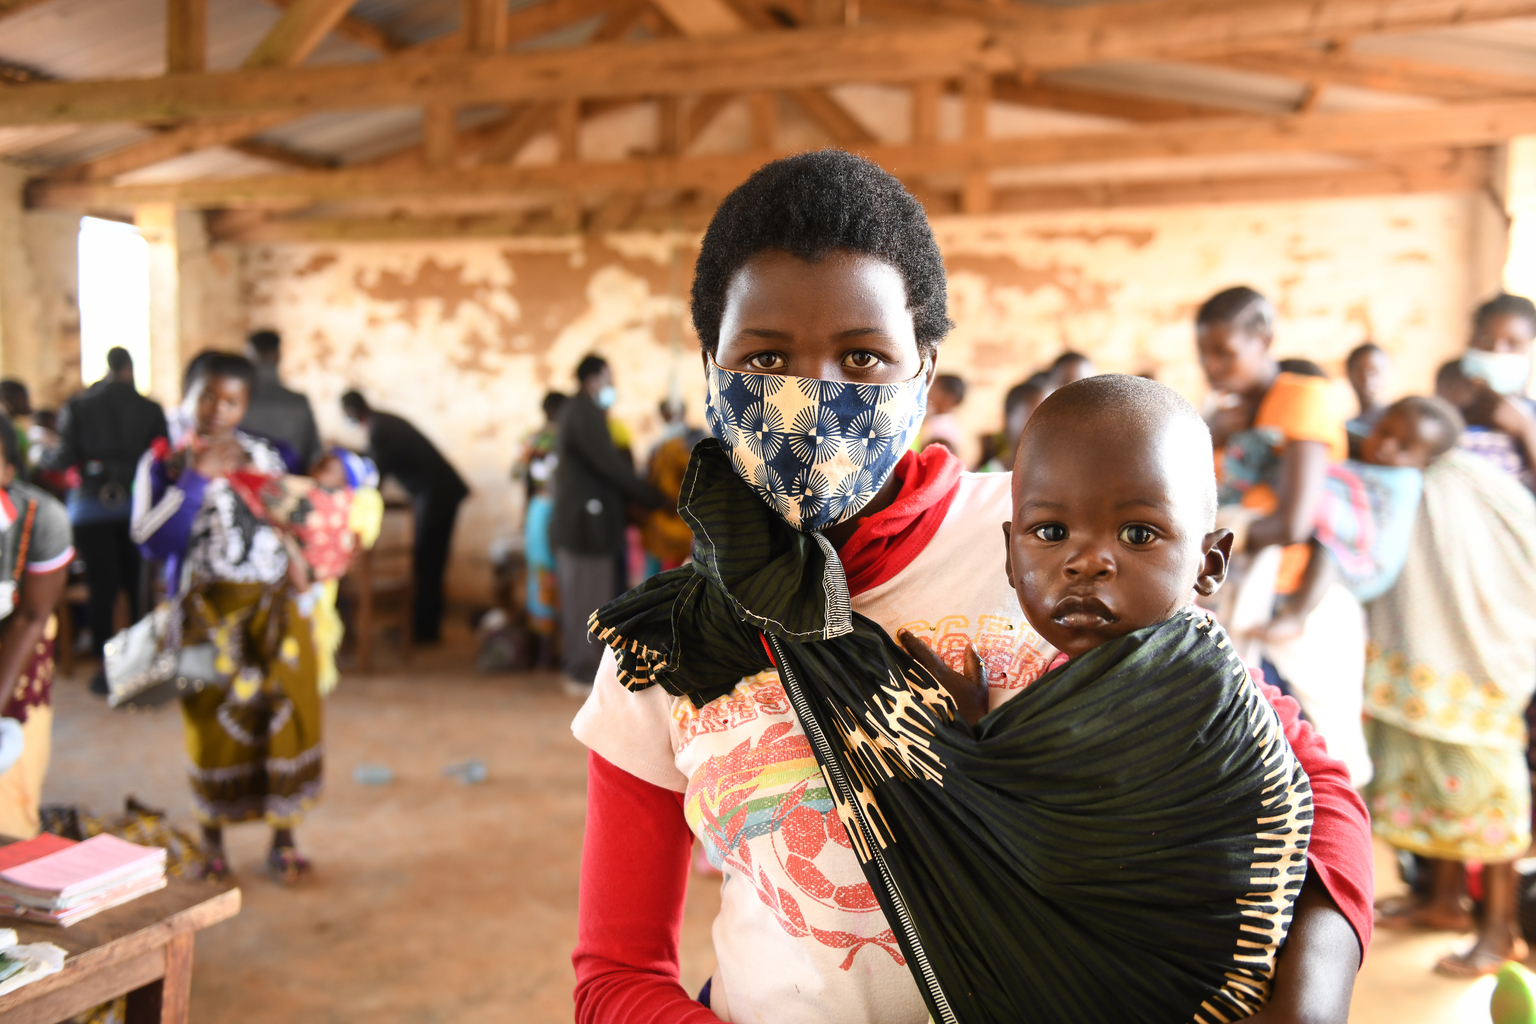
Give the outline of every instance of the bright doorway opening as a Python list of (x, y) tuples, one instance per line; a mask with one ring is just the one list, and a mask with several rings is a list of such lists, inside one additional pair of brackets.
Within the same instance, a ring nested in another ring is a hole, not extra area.
[(148, 244), (133, 225), (90, 217), (82, 217), (78, 239), (79, 305), (81, 320), (81, 378), (86, 385), (101, 380), (107, 373), (107, 352), (114, 347), (122, 347), (132, 355), (137, 390), (147, 392), (150, 381), (150, 279)]

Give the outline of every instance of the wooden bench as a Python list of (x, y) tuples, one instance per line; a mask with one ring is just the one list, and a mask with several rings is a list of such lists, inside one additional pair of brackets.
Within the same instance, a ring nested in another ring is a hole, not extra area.
[(240, 890), (228, 884), (171, 878), (165, 888), (66, 928), (0, 918), (0, 927), (14, 927), (22, 944), (48, 941), (67, 950), (63, 970), (0, 997), (0, 1024), (54, 1024), (127, 994), (127, 1024), (185, 1024), (188, 1016), (195, 932), (238, 914), (241, 902)]

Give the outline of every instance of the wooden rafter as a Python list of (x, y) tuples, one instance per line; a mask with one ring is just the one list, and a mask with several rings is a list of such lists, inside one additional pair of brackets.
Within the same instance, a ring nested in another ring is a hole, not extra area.
[(973, 0), (861, 0), (864, 14), (888, 18), (949, 18), (975, 21), (993, 28), (999, 43), (1024, 67), (1040, 70), (1070, 67), (1112, 60), (1188, 59), (1247, 50), (1276, 49), (1379, 33), (1412, 31), (1536, 16), (1536, 3), (1531, 0), (1250, 0), (1121, 0), (1070, 7), (978, 3)]
[[(407, 44), (392, 37), (383, 30), (358, 17), (349, 14), (343, 16), (331, 30), (337, 35), (365, 48), (381, 53), (392, 53), (406, 48)], [(297, 0), (266, 0), (273, 5), (285, 9), (293, 5)]]
[(282, 67), (299, 64), (309, 56), (325, 37), (340, 21), (355, 0), (293, 0), (276, 23), (245, 59), (242, 66), (247, 69)]
[(1357, 51), (1343, 46), (1336, 47), (1238, 53), (1211, 58), (1207, 63), (1311, 83), (1320, 82), (1448, 100), (1464, 100), (1536, 94), (1536, 76), (1520, 76), (1436, 64), (1388, 55)]
[(200, 72), (206, 69), (208, 15), (207, 0), (167, 0), (166, 73)]
[(1143, 122), (1182, 120), (1215, 116), (1230, 116), (1231, 110), (1217, 107), (1148, 97), (1126, 93), (1064, 85), (1053, 81), (1036, 78), (1028, 81), (1012, 74), (995, 76), (991, 95), (996, 101), (1032, 107)]
[[(907, 178), (993, 169), (1110, 162), (1129, 159), (1274, 152), (1369, 152), (1430, 147), (1484, 146), (1536, 130), (1536, 100), (1394, 111), (1332, 112), (1262, 117), (1220, 118), (1147, 125), (1122, 131), (863, 147), (869, 157)], [(42, 184), (32, 198), (41, 205), (110, 209), (145, 202), (179, 202), (196, 206), (276, 206), (367, 196), (397, 197), (492, 193), (689, 189), (728, 190), (777, 152), (760, 150), (743, 153), (703, 156), (633, 158), (617, 161), (474, 168), (451, 171), (342, 170), (329, 173), (126, 186)]]
[[(1004, 212), (1337, 198), (1353, 196), (1476, 191), (1487, 186), (1490, 162), (1485, 150), (1420, 153), (1387, 165), (1354, 170), (1255, 176), (1041, 186), (1001, 189), (993, 195), (993, 209)], [(552, 233), (561, 229), (553, 219), (532, 214), (476, 214), (451, 217), (415, 216), (340, 218), (267, 218), (231, 210), (211, 219), (210, 227), (216, 238), (244, 243), (466, 237), (498, 237)], [(619, 190), (592, 211), (584, 226), (593, 231), (616, 230), (622, 227), (703, 227), (711, 211), (709, 203), (683, 202), (646, 214), (638, 214), (639, 195)], [(958, 212), (959, 196), (922, 189), (922, 198), (932, 216)]]

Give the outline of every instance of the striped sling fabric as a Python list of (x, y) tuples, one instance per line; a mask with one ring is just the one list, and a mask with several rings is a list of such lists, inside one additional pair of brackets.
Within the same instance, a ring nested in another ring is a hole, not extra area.
[(822, 537), (789, 529), (737, 478), (713, 439), (696, 447), (679, 508), (696, 536), (695, 562), (660, 576), (593, 614), (592, 631), (615, 650), (621, 682), (634, 690), (656, 684), (703, 707), (748, 675), (776, 666), (835, 799), (841, 821), (936, 1022), (1223, 1022), (1250, 1015), (1263, 1004), (1305, 870), (1311, 808), (1309, 784), (1283, 736), (1278, 717), (1254, 686), (1219, 626), (1194, 610), (1100, 646), (1049, 673), (973, 727), (957, 717), (948, 696), (876, 623), (852, 611), (836, 554)]

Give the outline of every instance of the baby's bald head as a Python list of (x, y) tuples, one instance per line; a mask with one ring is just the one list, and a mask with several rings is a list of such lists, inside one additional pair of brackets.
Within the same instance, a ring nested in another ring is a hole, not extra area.
[[(1107, 374), (1081, 380), (1058, 389), (1040, 405), (1028, 424), (1019, 444), (1015, 469), (1034, 460), (1077, 456), (1098, 447), (1106, 455), (1112, 449), (1137, 452), (1139, 459), (1159, 458), (1180, 489), (1182, 506), (1201, 514), (1200, 531), (1213, 529), (1217, 510), (1217, 493), (1210, 431), (1196, 409), (1173, 389), (1147, 378), (1117, 374)], [(1015, 472), (1015, 505), (1025, 475)]]
[(1166, 386), (1137, 377), (1110, 375), (1085, 379), (1062, 387), (1041, 404), (1021, 437), (1013, 480), (1014, 517), (1008, 528), (1009, 573), (1029, 622), (1056, 648), (1074, 657), (1104, 642), (1170, 619), (1198, 593), (1212, 594), (1225, 577), (1231, 532), (1215, 530), (1216, 492), (1210, 433), (1192, 406)]

